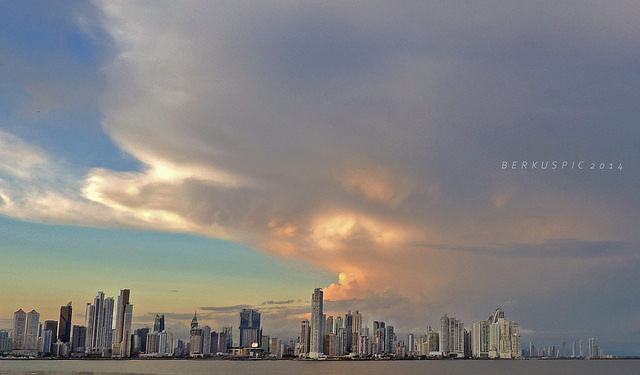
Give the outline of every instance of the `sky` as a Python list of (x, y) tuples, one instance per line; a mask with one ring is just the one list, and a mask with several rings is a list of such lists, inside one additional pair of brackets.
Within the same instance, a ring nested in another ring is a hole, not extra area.
[(100, 291), (111, 297), (130, 287), (136, 327), (152, 324), (154, 315), (162, 312), (175, 336), (186, 336), (192, 314), (214, 329), (238, 325), (240, 308), (259, 308), (265, 334), (286, 338), (298, 336), (300, 319), (309, 314), (312, 289), (323, 287), (326, 313), (333, 316), (360, 309), (367, 320), (383, 320), (402, 333), (422, 333), (445, 313), (463, 320), (467, 328), (499, 307), (520, 324), (523, 344), (551, 345), (594, 337), (604, 352), (640, 355), (640, 236), (638, 232), (640, 176), (640, 50), (639, 3), (627, 1), (454, 2), (448, 1), (238, 1), (44, 1), (0, 2), (0, 286), (0, 328), (10, 328), (14, 310), (39, 310), (42, 319), (56, 319), (60, 307), (73, 300), (75, 325), (84, 323), (84, 306)]

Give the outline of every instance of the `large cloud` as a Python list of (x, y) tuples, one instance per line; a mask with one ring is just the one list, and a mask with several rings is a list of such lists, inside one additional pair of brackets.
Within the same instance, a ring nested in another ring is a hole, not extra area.
[[(378, 302), (379, 313), (394, 314), (408, 319), (405, 330), (419, 327), (426, 314), (432, 318), (446, 312), (471, 320), (483, 318), (498, 304), (507, 302), (513, 319), (541, 323), (526, 311), (542, 301), (568, 301), (541, 314), (571, 325), (571, 317), (589, 310), (592, 293), (610, 291), (625, 312), (632, 304), (606, 275), (621, 273), (637, 284), (631, 273), (638, 264), (637, 201), (640, 129), (636, 126), (638, 91), (636, 42), (640, 37), (633, 15), (640, 11), (638, 4), (563, 3), (558, 4), (494, 2), (454, 5), (449, 2), (409, 3), (243, 2), (108, 2), (98, 3), (118, 54), (105, 67), (109, 87), (103, 101), (104, 129), (121, 148), (144, 164), (139, 171), (91, 170), (84, 183), (84, 197), (144, 225), (161, 229), (187, 231), (246, 243), (275, 256), (300, 258), (336, 272), (340, 280), (325, 290), (327, 299)], [(563, 170), (502, 169), (502, 161), (580, 161), (624, 165), (622, 170)]]

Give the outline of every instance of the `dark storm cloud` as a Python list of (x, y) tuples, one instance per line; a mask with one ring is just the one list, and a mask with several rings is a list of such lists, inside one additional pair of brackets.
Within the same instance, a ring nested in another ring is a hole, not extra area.
[[(314, 3), (246, 7), (247, 3), (197, 4), (208, 17), (157, 7), (158, 17), (147, 17), (145, 9), (107, 7), (107, 24), (132, 31), (116, 35), (116, 44), (127, 50), (107, 70), (113, 86), (105, 105), (105, 128), (124, 149), (143, 160), (150, 168), (123, 176), (95, 170), (91, 198), (114, 207), (174, 213), (190, 231), (236, 239), (276, 255), (303, 259), (339, 273), (339, 282), (325, 289), (328, 305), (339, 311), (356, 305), (385, 320), (396, 318), (415, 328), (447, 311), (466, 319), (482, 318), (507, 301), (515, 318), (533, 333), (540, 323), (521, 307), (550, 300), (592, 301), (587, 292), (613, 287), (602, 281), (615, 272), (633, 278), (627, 265), (637, 263), (637, 193), (640, 177), (633, 163), (640, 158), (636, 121), (639, 86), (636, 41), (640, 36), (633, 17), (637, 4), (484, 2), (471, 4), (432, 2), (418, 4), (378, 3), (374, 6)], [(622, 163), (623, 171), (560, 170), (556, 171), (502, 170), (502, 161), (583, 161), (587, 164)], [(144, 35), (162, 35), (161, 44), (150, 44)], [(628, 299), (612, 289), (621, 306), (629, 306)], [(176, 55), (158, 46), (190, 52)], [(135, 33), (136, 28), (148, 29), (148, 34)]]

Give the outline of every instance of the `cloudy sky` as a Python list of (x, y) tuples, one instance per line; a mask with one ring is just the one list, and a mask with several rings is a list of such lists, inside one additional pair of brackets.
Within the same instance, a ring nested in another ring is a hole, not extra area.
[(399, 332), (419, 334), (446, 312), (469, 325), (502, 306), (508, 317), (521, 323), (523, 344), (549, 345), (594, 337), (605, 352), (640, 354), (640, 198), (640, 105), (640, 3), (625, 1), (545, 2), (357, 1), (210, 1), (0, 2), (0, 327), (10, 328), (14, 310), (36, 308), (44, 319), (56, 319), (59, 307), (73, 300), (75, 325), (84, 322), (84, 306), (100, 291), (117, 296), (121, 288), (131, 288), (135, 326), (149, 325), (156, 313), (164, 313), (175, 335), (184, 336), (194, 311), (215, 330), (224, 325), (239, 326), (238, 309), (251, 306), (263, 312), (264, 333), (286, 338), (298, 335), (300, 318), (309, 312), (312, 288), (324, 287), (327, 313), (335, 315), (358, 309), (370, 320), (384, 320)]

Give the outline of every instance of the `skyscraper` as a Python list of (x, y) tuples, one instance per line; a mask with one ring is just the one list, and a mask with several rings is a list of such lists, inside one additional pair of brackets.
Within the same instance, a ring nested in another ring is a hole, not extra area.
[(10, 352), (12, 343), (11, 342), (10, 330), (6, 330), (2, 329), (4, 330), (0, 330), (0, 355)]
[(104, 293), (100, 291), (94, 299), (94, 304), (87, 303), (85, 322), (86, 332), (86, 353), (95, 355), (99, 354), (103, 356), (110, 356), (112, 341), (112, 329), (114, 301), (113, 297), (104, 298)]
[(207, 325), (205, 325), (202, 329), (202, 353), (203, 355), (207, 355), (211, 354), (211, 329), (212, 328)]
[(362, 328), (363, 320), (363, 316), (357, 309), (352, 315), (352, 344), (351, 351), (357, 353), (361, 353), (361, 346), (362, 342), (360, 338)]
[[(43, 325), (43, 330), (50, 330), (51, 332), (51, 340), (50, 344), (55, 344), (57, 342), (58, 322), (54, 320), (46, 320)], [(48, 348), (43, 346), (43, 352), (47, 352), (51, 349), (51, 345)]]
[(260, 344), (261, 340), (260, 320), (261, 314), (257, 310), (249, 309), (243, 309), (240, 313), (240, 324), (239, 328), (240, 340), (239, 347), (251, 347), (254, 342)]
[(344, 324), (346, 336), (346, 347), (344, 348), (347, 353), (353, 352), (352, 348), (353, 342), (352, 332), (353, 328), (353, 316), (349, 310), (345, 315)]
[(455, 318), (449, 318), (446, 314), (441, 317), (440, 344), (440, 350), (445, 358), (450, 356), (460, 358), (464, 357), (465, 353), (465, 337), (463, 323), (459, 320)]
[(35, 310), (31, 310), (27, 315), (25, 335), (25, 350), (32, 352), (33, 351), (37, 352), (38, 346), (38, 333), (39, 319), (40, 315)]
[(154, 322), (153, 332), (161, 332), (165, 330), (165, 318), (163, 313), (162, 315), (156, 314)]
[(14, 313), (13, 329), (12, 334), (12, 350), (24, 350), (25, 346), (25, 341), (26, 319), (26, 313), (21, 309), (20, 309)]
[(203, 353), (203, 330), (200, 328), (198, 328), (197, 313), (194, 313), (194, 316), (191, 322), (190, 339), (190, 356), (201, 356)]
[(388, 325), (385, 327), (386, 345), (385, 343), (386, 353), (394, 353), (396, 340), (396, 336), (394, 330), (394, 326)]
[(72, 330), (73, 334), (71, 344), (71, 350), (74, 356), (79, 356), (84, 355), (86, 348), (86, 343), (87, 331), (85, 326), (74, 325)]
[(300, 346), (299, 355), (301, 356), (305, 356), (309, 353), (310, 349), (310, 324), (307, 319), (303, 319), (301, 322)]
[(130, 289), (122, 289), (120, 293), (118, 300), (116, 318), (115, 337), (113, 338), (112, 351), (112, 356), (126, 357), (130, 357), (131, 347), (131, 326), (133, 305), (129, 303), (130, 295)]
[(231, 326), (226, 326), (228, 327), (223, 327), (222, 332), (223, 335), (224, 333), (225, 343), (224, 350), (225, 352), (227, 348), (230, 348), (234, 346), (233, 341), (233, 331)]
[(323, 345), (323, 292), (321, 288), (315, 288), (312, 297), (311, 313), (310, 340), (310, 358), (318, 358), (322, 351)]
[(386, 352), (386, 338), (385, 323), (381, 321), (373, 321), (373, 333), (374, 337), (372, 338), (373, 350), (372, 348), (373, 354), (382, 354)]
[(58, 328), (58, 333), (57, 338), (60, 342), (64, 343), (68, 343), (71, 339), (72, 317), (72, 302), (70, 302), (65, 306), (61, 306), (60, 310), (60, 314)]

